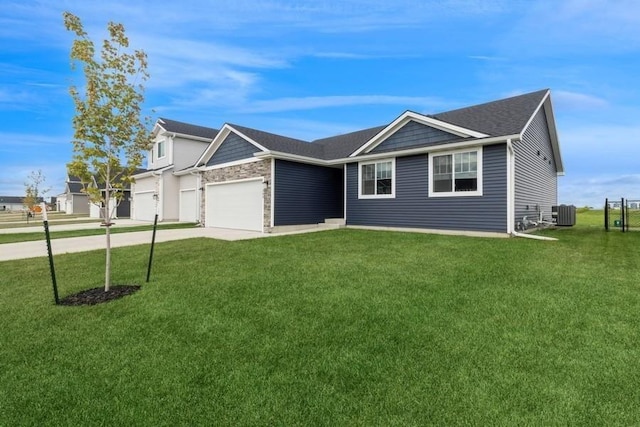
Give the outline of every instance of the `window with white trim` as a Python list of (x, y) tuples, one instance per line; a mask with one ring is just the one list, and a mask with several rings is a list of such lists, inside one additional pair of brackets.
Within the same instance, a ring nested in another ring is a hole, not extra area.
[(359, 163), (359, 198), (389, 198), (394, 197), (395, 191), (395, 159), (387, 159), (379, 161), (363, 163)]
[(478, 147), (471, 150), (467, 149), (453, 152), (439, 153), (432, 154), (430, 157), (429, 178), (429, 196), (435, 197), (442, 196), (475, 196), (482, 195), (482, 148)]
[(165, 141), (159, 141), (157, 144), (157, 158), (161, 158), (165, 156)]

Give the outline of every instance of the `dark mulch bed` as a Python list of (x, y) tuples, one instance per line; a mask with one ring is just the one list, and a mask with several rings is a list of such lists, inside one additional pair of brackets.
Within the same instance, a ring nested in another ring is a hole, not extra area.
[(60, 305), (72, 306), (89, 305), (94, 305), (108, 302), (131, 294), (139, 290), (141, 287), (137, 285), (118, 285), (116, 286), (111, 286), (108, 292), (104, 292), (104, 287), (95, 288), (70, 295), (60, 300)]

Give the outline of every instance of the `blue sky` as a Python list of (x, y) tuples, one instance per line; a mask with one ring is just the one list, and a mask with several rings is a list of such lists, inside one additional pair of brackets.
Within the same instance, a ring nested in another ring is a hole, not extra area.
[(264, 0), (170, 1), (0, 0), (0, 195), (23, 195), (26, 178), (32, 170), (43, 169), (53, 196), (64, 190), (65, 166), (71, 156), (72, 119), (74, 111), (67, 87), (83, 82), (81, 74), (70, 70), (69, 51), (73, 37), (63, 27), (62, 12), (68, 10), (80, 17), (96, 45), (105, 37), (108, 20), (124, 23), (132, 46), (147, 51), (151, 77), (146, 86), (146, 114), (217, 128), (228, 122), (302, 139), (314, 139), (389, 123), (407, 109), (425, 113), (435, 113), (545, 88), (551, 88), (566, 176), (560, 178), (559, 203), (601, 206), (606, 198), (640, 198), (640, 2), (633, 0), (485, 0)]

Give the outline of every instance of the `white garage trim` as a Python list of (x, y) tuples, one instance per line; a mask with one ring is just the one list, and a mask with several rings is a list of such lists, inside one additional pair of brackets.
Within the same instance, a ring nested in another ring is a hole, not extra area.
[(212, 183), (206, 183), (205, 188), (205, 227), (211, 227), (248, 230), (264, 232), (264, 177)]

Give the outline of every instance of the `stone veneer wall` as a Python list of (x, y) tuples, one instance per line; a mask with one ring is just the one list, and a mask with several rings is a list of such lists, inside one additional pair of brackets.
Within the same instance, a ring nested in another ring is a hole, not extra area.
[[(227, 182), (253, 178), (263, 177), (265, 181), (270, 184), (263, 189), (264, 211), (263, 224), (265, 232), (269, 231), (271, 226), (271, 193), (272, 175), (271, 160), (259, 160), (259, 161), (217, 169), (209, 170), (202, 173), (202, 187), (206, 188), (206, 183)], [(200, 210), (200, 216), (201, 224), (205, 224), (205, 202), (206, 194), (201, 197)]]

